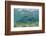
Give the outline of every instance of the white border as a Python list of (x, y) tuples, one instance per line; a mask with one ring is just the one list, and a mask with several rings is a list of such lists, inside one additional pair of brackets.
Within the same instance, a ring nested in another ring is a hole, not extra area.
[[(20, 5), (22, 6), (18, 5), (11, 5), (11, 31), (22, 31), (33, 30), (42, 30), (42, 7), (40, 6), (24, 6)], [(30, 8), (35, 9), (39, 9), (39, 27), (14, 27), (14, 8)]]

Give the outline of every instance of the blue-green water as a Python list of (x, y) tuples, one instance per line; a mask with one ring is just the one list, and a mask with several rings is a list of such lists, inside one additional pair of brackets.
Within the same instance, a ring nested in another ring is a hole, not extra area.
[(39, 26), (39, 9), (35, 9), (23, 8), (14, 8), (14, 27), (30, 27)]

